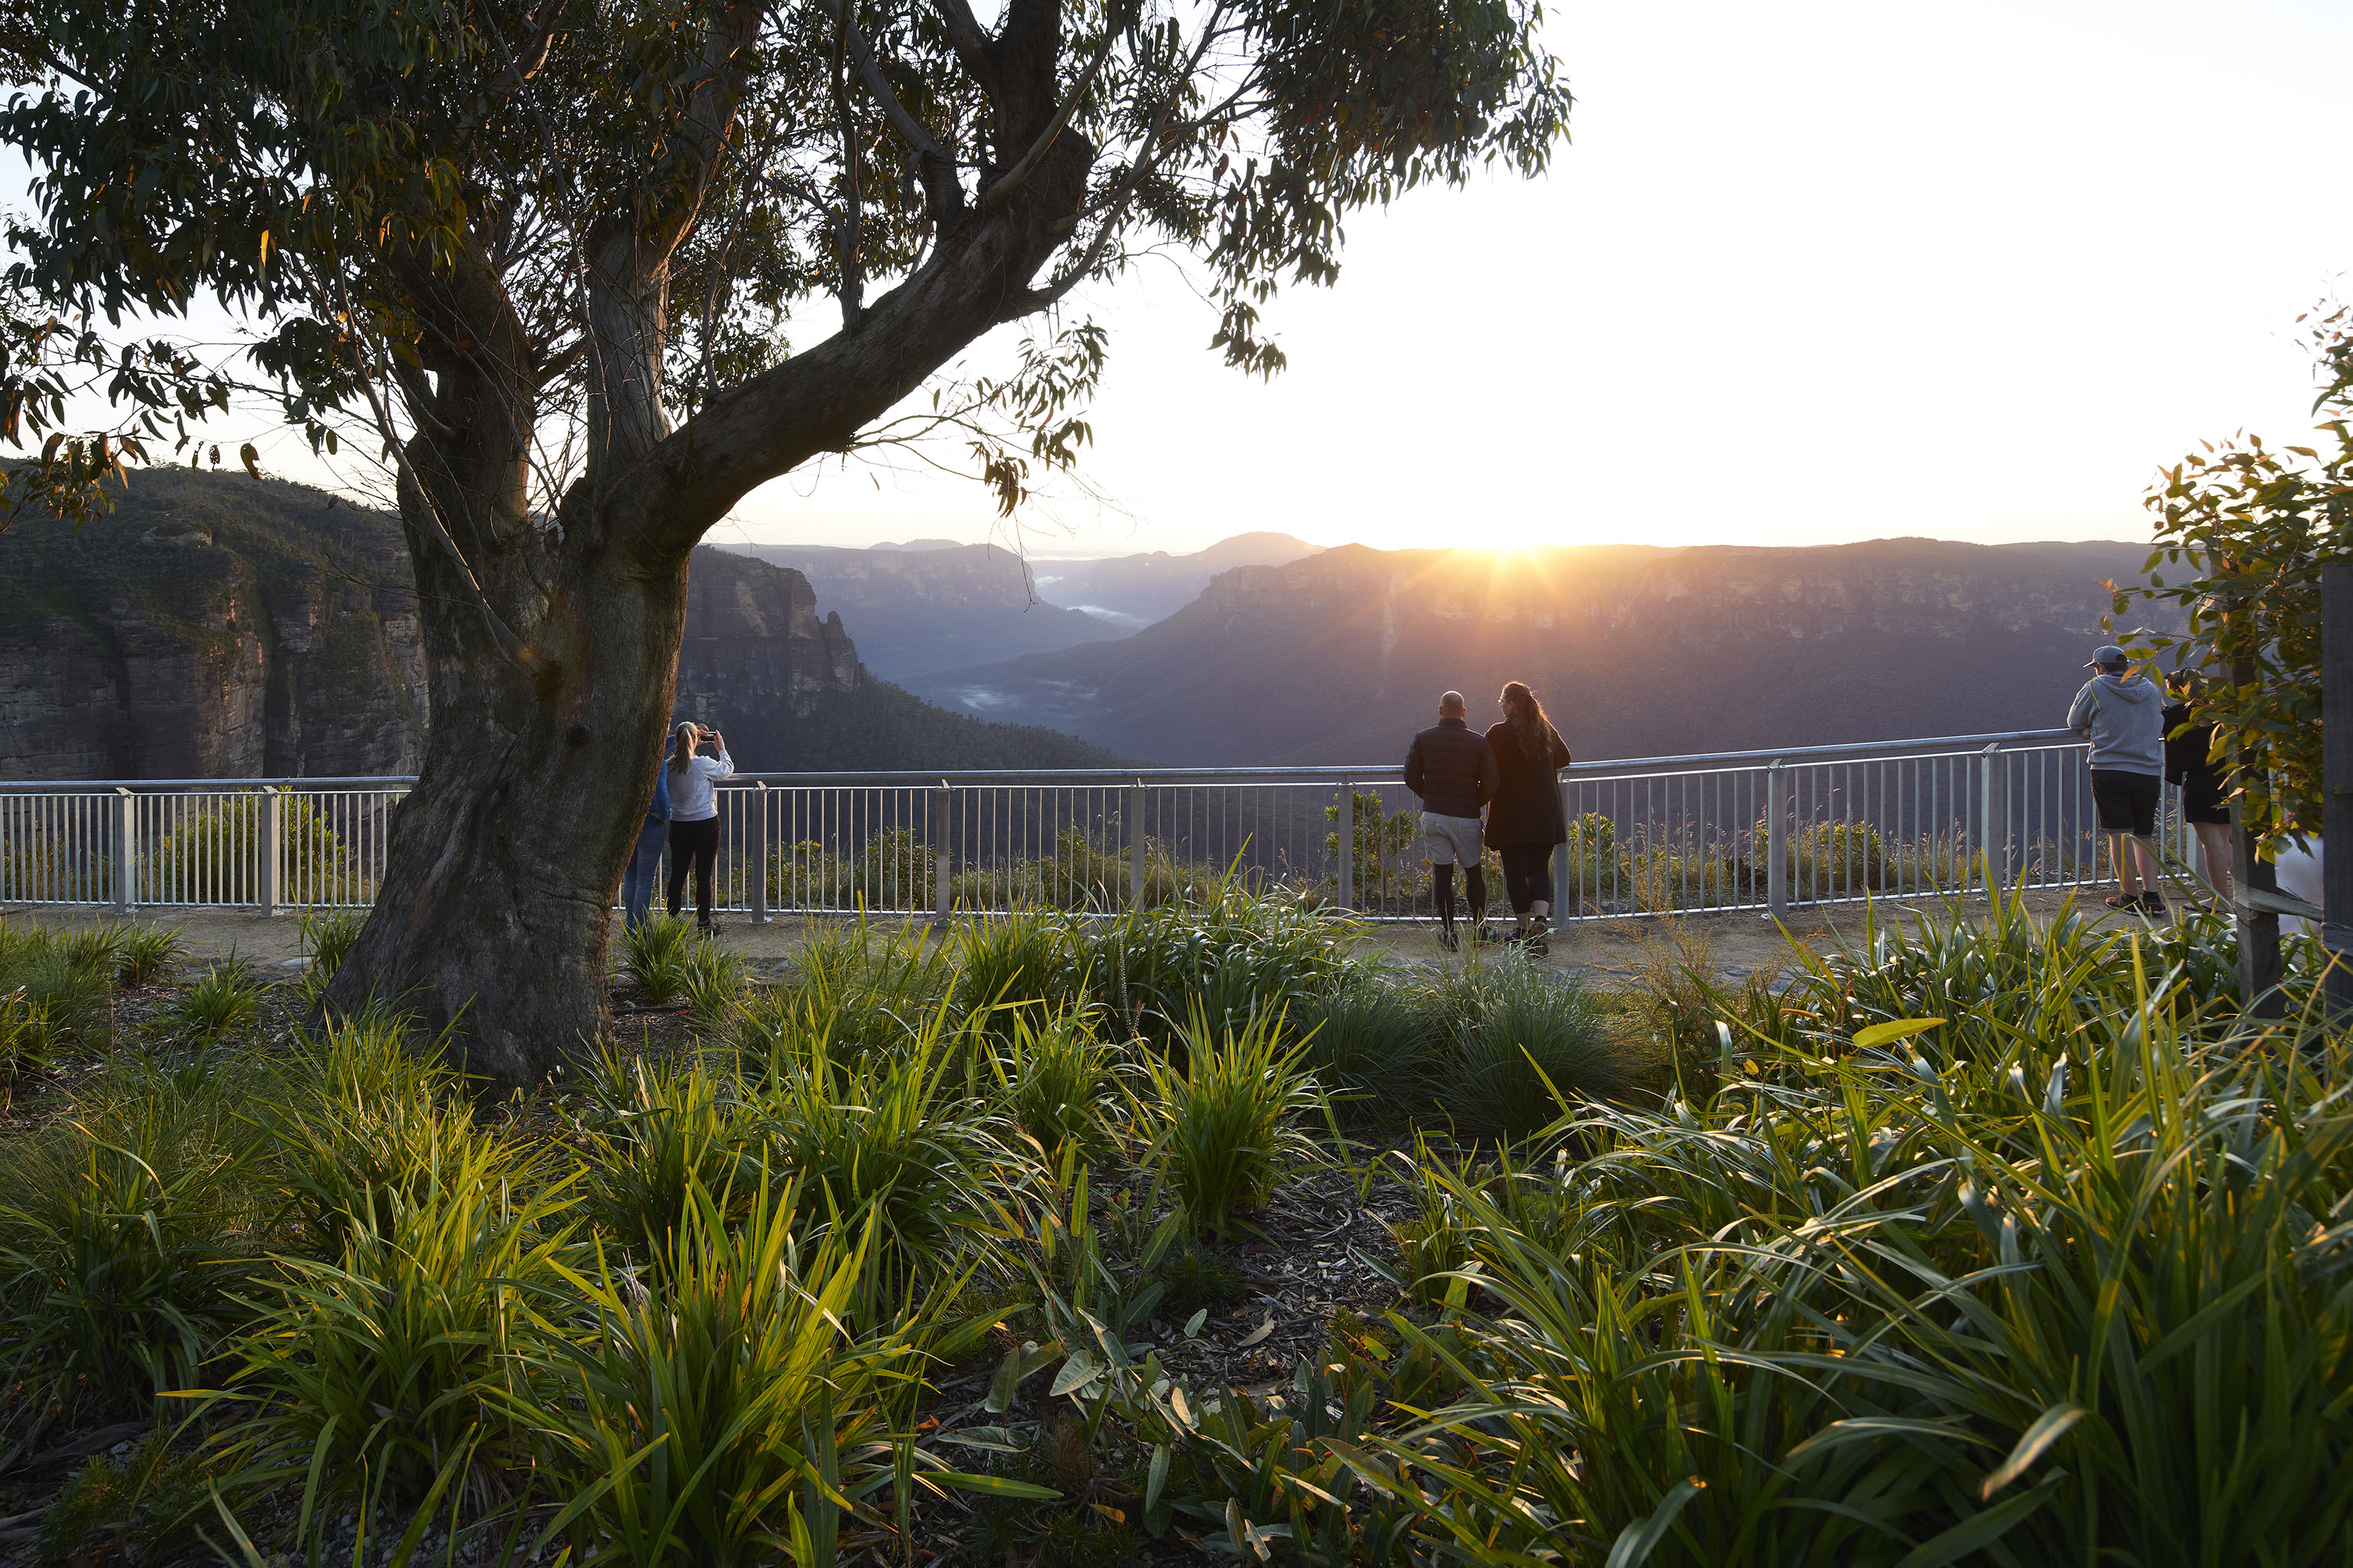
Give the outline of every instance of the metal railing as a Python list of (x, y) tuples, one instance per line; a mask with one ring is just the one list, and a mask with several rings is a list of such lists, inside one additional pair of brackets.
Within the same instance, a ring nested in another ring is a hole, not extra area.
[[(762, 921), (778, 914), (992, 912), (1035, 906), (1107, 910), (1166, 902), (1227, 873), (1391, 921), (1435, 914), (1415, 807), (1395, 766), (736, 775), (721, 788), (720, 905)], [(1553, 857), (1554, 903), (1560, 920), (1743, 908), (1786, 914), (1793, 906), (1966, 889), (1982, 857), (2003, 879), (2054, 887), (2104, 879), (2108, 850), (2095, 827), (2081, 740), (2062, 730), (1577, 763), (1559, 781), (1568, 840)], [(263, 911), (369, 904), (381, 880), (394, 813), (412, 777), (0, 784), (0, 903), (245, 907)], [(2168, 789), (2162, 833), (2185, 859), (2195, 847)], [(1504, 906), (1491, 848), (1492, 898)]]

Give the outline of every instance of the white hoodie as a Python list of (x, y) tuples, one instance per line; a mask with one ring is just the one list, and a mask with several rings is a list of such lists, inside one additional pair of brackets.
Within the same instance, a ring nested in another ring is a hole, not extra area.
[(684, 774), (671, 771), (670, 784), (671, 822), (707, 820), (716, 816), (715, 781), (732, 776), (733, 764), (723, 749), (716, 758), (697, 755), (689, 760)]

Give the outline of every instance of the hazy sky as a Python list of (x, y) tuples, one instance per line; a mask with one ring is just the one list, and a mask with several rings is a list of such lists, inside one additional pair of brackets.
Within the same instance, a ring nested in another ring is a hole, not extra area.
[[(1098, 291), (1084, 305), (1111, 329), (1113, 361), (1086, 476), (1112, 508), (1073, 497), (1050, 508), (1033, 551), (1185, 550), (1254, 527), (1367, 543), (1809, 542), (1909, 533), (1985, 541), (2143, 536), (2140, 498), (2150, 474), (2197, 442), (2245, 426), (2288, 442), (2308, 430), (2311, 374), (2292, 323), (2353, 266), (2353, 209), (2341, 194), (2353, 5), (2324, 3), (1706, 4), (1556, 5), (1546, 30), (1577, 97), (1569, 144), (1546, 179), (1426, 193), (1352, 226), (1338, 286), (1280, 298), (1268, 313), (1293, 363), (1271, 386), (1241, 380), (1205, 350), (1214, 317), (1165, 268)], [(994, 511), (979, 487), (930, 471), (793, 475), (748, 499), (715, 538), (863, 544), (881, 539), (987, 537)], [(299, 475), (299, 441), (276, 440), (265, 460)]]

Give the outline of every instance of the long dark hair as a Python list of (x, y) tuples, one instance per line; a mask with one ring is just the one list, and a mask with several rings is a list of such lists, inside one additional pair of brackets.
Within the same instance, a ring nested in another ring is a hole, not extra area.
[(1501, 691), (1507, 725), (1525, 757), (1539, 763), (1551, 760), (1554, 728), (1534, 691), (1526, 684), (1512, 680)]

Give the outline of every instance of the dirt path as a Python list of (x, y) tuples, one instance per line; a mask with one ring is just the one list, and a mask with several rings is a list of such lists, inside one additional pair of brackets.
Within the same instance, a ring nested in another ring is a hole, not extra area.
[[(1725, 912), (1677, 917), (1636, 917), (1576, 921), (1553, 934), (1546, 966), (1603, 984), (1623, 984), (1636, 973), (1646, 946), (1675, 924), (1694, 952), (1704, 948), (1721, 978), (1735, 981), (1787, 962), (1788, 951), (1773, 921), (1755, 912)], [(174, 930), (183, 939), (191, 963), (200, 965), (235, 953), (268, 972), (290, 973), (301, 968), (301, 923), (294, 916), (265, 918), (248, 910), (195, 908), (140, 910), (136, 922)], [(1868, 918), (1910, 921), (1944, 916), (1947, 906), (1940, 899), (1880, 900), (1869, 910), (1858, 903), (1797, 910), (1788, 927), (1791, 936), (1820, 952), (1862, 940)], [(735, 914), (720, 919), (719, 940), (744, 952), (763, 977), (782, 973), (818, 928), (841, 924), (848, 917), (779, 917), (760, 927)], [(1437, 947), (1434, 921), (1366, 927), (1355, 946), (1361, 955), (1400, 965), (1440, 965), (1461, 962)], [(111, 918), (105, 910), (82, 907), (0, 906), (0, 917), (68, 928), (100, 923)], [(2029, 893), (2029, 909), (2046, 920), (2069, 901), (2063, 890)], [(2117, 925), (2131, 920), (2103, 910), (2096, 889), (2076, 898), (2077, 905)], [(1963, 909), (1982, 912), (1987, 901), (1982, 897), (1963, 900)]]

